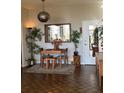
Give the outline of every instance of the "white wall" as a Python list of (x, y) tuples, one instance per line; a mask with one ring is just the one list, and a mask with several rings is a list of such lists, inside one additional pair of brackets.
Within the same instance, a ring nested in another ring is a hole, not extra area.
[[(83, 5), (81, 6), (71, 6), (65, 7), (59, 6), (45, 7), (45, 10), (50, 13), (51, 19), (45, 24), (60, 23), (71, 23), (71, 26), (73, 30), (79, 30), (80, 27), (82, 27), (82, 22), (88, 20), (93, 20), (100, 19), (102, 16), (102, 11), (95, 5)], [(46, 23), (43, 23), (39, 22), (37, 18), (37, 14), (43, 9), (39, 8), (34, 10), (29, 10), (29, 21), (30, 21), (34, 22), (35, 26), (39, 28), (44, 32), (44, 24)], [(74, 52), (74, 47), (73, 43), (65, 43), (61, 46), (64, 48), (68, 47), (69, 51), (69, 60), (72, 60), (73, 50)], [(44, 40), (44, 35), (43, 38), (42, 42), (38, 42), (41, 47), (48, 48), (52, 48), (53, 46), (49, 43), (45, 43)], [(82, 52), (82, 46), (81, 48), (80, 45), (78, 50), (80, 50), (79, 53), (80, 55)], [(41, 56), (36, 56), (38, 60), (37, 59), (38, 63), (40, 59), (38, 58)]]
[(29, 57), (28, 49), (26, 45), (25, 38), (27, 31), (25, 27), (25, 24), (28, 20), (29, 15), (29, 11), (27, 9), (23, 8), (21, 8), (22, 12), (21, 10), (21, 43), (22, 51), (21, 49), (22, 53), (22, 65), (21, 66), (23, 67), (28, 65), (27, 61), (24, 61), (26, 60), (24, 59)]
[[(102, 15), (102, 13), (101, 9), (100, 9), (95, 5), (83, 5), (81, 6), (70, 6), (66, 7), (58, 6), (50, 7), (50, 6), (45, 8), (46, 11), (49, 12), (49, 13), (51, 17), (51, 19), (46, 23), (70, 23), (72, 24), (72, 28), (75, 29), (80, 29), (78, 28), (82, 25), (82, 21), (85, 20), (89, 20), (100, 19)], [(44, 25), (43, 23), (39, 22), (37, 18), (37, 14), (41, 11), (42, 11), (41, 7), (39, 8), (34, 10), (30, 10), (29, 14), (30, 12), (29, 19), (32, 20), (35, 24), (36, 26), (40, 27), (44, 30), (42, 26)]]

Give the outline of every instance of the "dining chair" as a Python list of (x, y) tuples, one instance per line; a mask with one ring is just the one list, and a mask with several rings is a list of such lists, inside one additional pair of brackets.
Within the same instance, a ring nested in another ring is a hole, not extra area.
[(57, 59), (61, 61), (64, 60), (64, 64), (68, 64), (68, 48), (64, 49), (60, 49), (62, 52), (62, 54), (58, 56), (62, 56), (61, 57)]
[(46, 69), (50, 68), (49, 67), (50, 61), (52, 61), (52, 69), (56, 68), (55, 67), (56, 62), (57, 58), (53, 57), (54, 58), (48, 57), (47, 56), (44, 60), (45, 63), (46, 61)]
[(51, 57), (49, 54), (46, 54), (42, 52), (44, 49), (42, 48), (40, 49), (41, 53), (40, 51), (40, 64), (42, 68), (43, 68), (46, 63), (46, 67), (47, 69), (50, 63), (48, 62), (50, 61), (47, 62), (46, 58)]
[[(40, 53), (40, 64), (43, 68), (44, 63), (44, 59), (48, 56), (46, 55), (41, 52)], [(40, 51), (43, 51), (45, 49), (41, 48)]]

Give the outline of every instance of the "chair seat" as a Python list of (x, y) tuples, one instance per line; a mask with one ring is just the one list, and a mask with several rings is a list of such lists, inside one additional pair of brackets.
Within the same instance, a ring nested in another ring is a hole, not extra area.
[(48, 57), (44, 59), (52, 60), (56, 60), (58, 58), (52, 57)]
[(51, 55), (44, 55), (41, 57), (45, 59), (46, 58), (53, 58), (55, 56)]
[(62, 56), (60, 57), (65, 57), (65, 55), (63, 54), (61, 55), (56, 56), (58, 57)]

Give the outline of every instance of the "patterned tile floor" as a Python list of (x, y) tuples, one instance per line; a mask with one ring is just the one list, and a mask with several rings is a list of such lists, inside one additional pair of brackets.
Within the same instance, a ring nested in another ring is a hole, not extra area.
[(37, 74), (27, 73), (23, 73), (23, 70), (22, 73), (22, 78), (21, 83), (22, 81), (21, 93), (102, 93), (98, 86), (98, 81), (96, 75), (97, 77), (96, 72), (96, 67), (94, 66), (83, 66), (76, 68), (74, 73), (70, 75), (54, 74)]

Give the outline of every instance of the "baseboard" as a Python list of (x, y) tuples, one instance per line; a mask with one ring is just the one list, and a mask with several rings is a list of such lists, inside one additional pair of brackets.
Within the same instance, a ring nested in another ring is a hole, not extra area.
[(28, 67), (28, 65), (21, 65), (22, 68)]
[(96, 66), (96, 64), (82, 64), (85, 66)]

